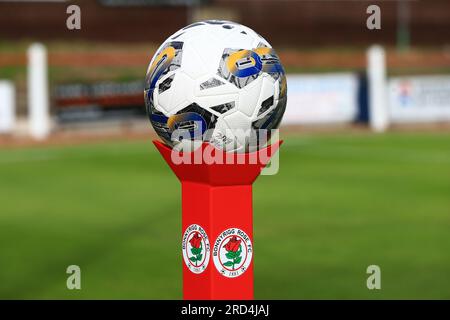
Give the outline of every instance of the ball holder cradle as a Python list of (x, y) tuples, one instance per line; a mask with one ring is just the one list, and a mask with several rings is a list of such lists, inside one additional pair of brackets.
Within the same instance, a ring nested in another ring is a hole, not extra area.
[[(182, 184), (182, 235), (187, 227), (193, 224), (199, 225), (206, 231), (210, 245), (210, 260), (207, 267), (203, 272), (198, 274), (191, 272), (183, 261), (183, 298), (187, 300), (196, 299), (253, 299), (254, 295), (253, 272), (253, 257), (245, 271), (237, 277), (232, 278), (223, 276), (216, 268), (213, 261), (214, 244), (218, 236), (225, 230), (232, 228), (240, 229), (245, 232), (253, 242), (252, 185), (263, 169), (280, 147), (282, 141), (278, 141), (267, 147), (254, 152), (245, 154), (229, 153), (217, 149), (207, 143), (203, 143), (201, 147), (187, 154), (179, 153), (185, 159), (190, 159), (189, 163), (176, 164), (172, 156), (173, 149), (159, 141), (153, 140), (154, 144)], [(215, 163), (207, 164), (203, 156), (209, 153), (214, 158), (220, 153), (224, 163)], [(196, 163), (195, 159), (200, 159), (201, 163)], [(232, 163), (227, 160), (233, 159)]]

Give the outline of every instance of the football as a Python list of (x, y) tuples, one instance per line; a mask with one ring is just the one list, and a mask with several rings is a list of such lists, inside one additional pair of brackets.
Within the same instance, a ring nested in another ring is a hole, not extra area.
[(210, 20), (191, 24), (173, 34), (161, 45), (154, 55), (147, 70), (144, 95), (147, 112), (152, 125), (159, 136), (165, 143), (175, 148), (191, 151), (205, 141), (213, 144), (216, 148), (236, 152), (245, 152), (257, 149), (261, 144), (257, 138), (261, 129), (270, 130), (278, 127), (285, 110), (287, 99), (287, 87), (285, 73), (277, 55), (268, 42), (253, 30), (240, 24), (228, 21)]

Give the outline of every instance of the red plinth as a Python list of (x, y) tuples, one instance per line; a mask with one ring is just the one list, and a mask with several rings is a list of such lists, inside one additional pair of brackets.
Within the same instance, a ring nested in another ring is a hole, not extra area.
[[(252, 184), (277, 150), (282, 142), (277, 142), (266, 148), (253, 153), (241, 154), (226, 154), (204, 142), (202, 147), (191, 153), (177, 153), (183, 155), (185, 159), (190, 159), (191, 163), (179, 163), (180, 161), (172, 158), (172, 149), (158, 140), (153, 142), (182, 184), (182, 212), (183, 298), (188, 300), (195, 299), (253, 299), (253, 257)], [(202, 154), (208, 154), (214, 156), (221, 155), (224, 163), (193, 163), (197, 159), (204, 159)], [(234, 161), (231, 165), (226, 159), (227, 156)]]

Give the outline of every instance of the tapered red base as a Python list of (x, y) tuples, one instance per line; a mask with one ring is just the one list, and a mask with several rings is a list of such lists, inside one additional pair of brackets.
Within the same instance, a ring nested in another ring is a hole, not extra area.
[[(182, 186), (182, 230), (183, 274), (183, 299), (253, 299), (253, 226), (252, 203), (252, 184), (269, 161), (271, 157), (279, 148), (281, 141), (254, 153), (238, 155), (234, 154), (227, 154), (229, 161), (232, 157), (235, 163), (180, 163), (179, 158), (171, 148), (157, 140), (153, 142), (181, 182)], [(198, 160), (205, 152), (216, 156), (221, 153), (225, 160), (226, 155), (221, 150), (211, 149), (211, 145), (204, 143), (200, 148), (190, 154), (185, 154), (184, 159)], [(201, 239), (196, 244), (194, 237)]]

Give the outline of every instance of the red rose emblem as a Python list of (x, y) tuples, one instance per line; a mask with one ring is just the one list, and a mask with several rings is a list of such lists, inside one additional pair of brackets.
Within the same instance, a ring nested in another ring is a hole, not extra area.
[(236, 236), (233, 236), (226, 245), (222, 246), (229, 252), (236, 252), (238, 251), (242, 240), (238, 240)]
[(194, 235), (189, 242), (193, 248), (200, 248), (202, 238), (197, 231)]

